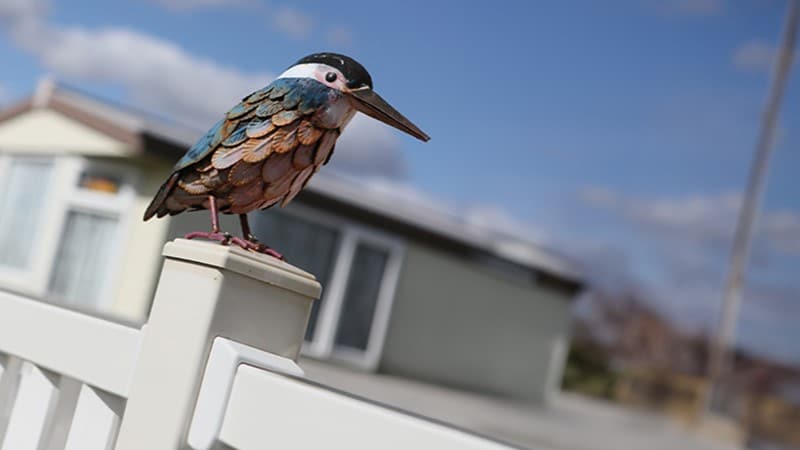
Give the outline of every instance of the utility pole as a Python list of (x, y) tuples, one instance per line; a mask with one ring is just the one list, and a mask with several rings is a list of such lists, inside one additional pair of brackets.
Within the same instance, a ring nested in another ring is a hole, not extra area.
[(767, 175), (769, 161), (773, 146), (778, 114), (792, 64), (800, 19), (800, 0), (789, 0), (782, 40), (775, 62), (771, 84), (761, 122), (761, 127), (743, 201), (737, 223), (723, 296), (721, 313), (717, 329), (710, 343), (709, 363), (708, 368), (709, 384), (702, 404), (706, 414), (710, 413), (714, 396), (722, 377), (732, 369), (732, 355), (731, 348), (734, 347), (735, 330), (741, 301), (747, 263), (750, 251), (754, 228)]

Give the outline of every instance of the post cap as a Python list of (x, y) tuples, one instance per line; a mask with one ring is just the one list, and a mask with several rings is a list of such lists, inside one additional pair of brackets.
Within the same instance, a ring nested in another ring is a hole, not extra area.
[(225, 246), (214, 242), (178, 238), (165, 244), (162, 255), (167, 258), (189, 261), (224, 269), (280, 287), (317, 300), (321, 293), (321, 285), (313, 275), (298, 268), (268, 255), (246, 250), (234, 245)]

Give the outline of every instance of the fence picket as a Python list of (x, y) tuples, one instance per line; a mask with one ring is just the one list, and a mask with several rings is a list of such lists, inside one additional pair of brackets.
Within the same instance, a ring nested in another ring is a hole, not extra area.
[(21, 377), (17, 394), (13, 404), (7, 430), (3, 440), (2, 450), (37, 450), (52, 416), (58, 393), (55, 376), (43, 370), (28, 362), (24, 362), (21, 371)]
[(0, 450), (156, 450), (228, 448), (259, 449), (269, 447), (316, 448), (444, 448), (505, 449), (503, 445), (336, 392), (302, 380), (303, 372), (296, 364), (313, 299), (318, 298), (321, 288), (313, 277), (285, 263), (233, 247), (178, 239), (164, 247), (166, 259), (148, 322), (142, 329), (0, 290)]
[(58, 394), (51, 419), (50, 424), (44, 432), (42, 443), (39, 447), (42, 450), (63, 450), (72, 421), (82, 383), (77, 380), (64, 376), (60, 376), (57, 383), (58, 389)]
[(80, 393), (78, 403), (64, 450), (111, 450), (115, 441), (124, 405), (122, 399), (83, 384)]
[(20, 370), (23, 361), (10, 355), (0, 355), (0, 443), (2, 443), (4, 438), (14, 401), (18, 390)]

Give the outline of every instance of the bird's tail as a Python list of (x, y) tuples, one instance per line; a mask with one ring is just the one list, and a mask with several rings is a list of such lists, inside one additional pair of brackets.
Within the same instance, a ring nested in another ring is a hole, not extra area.
[[(143, 220), (147, 221), (159, 212), (164, 203), (176, 184), (178, 179), (179, 173), (176, 171), (164, 182), (151, 202), (144, 213)], [(166, 212), (157, 216), (162, 217)]]

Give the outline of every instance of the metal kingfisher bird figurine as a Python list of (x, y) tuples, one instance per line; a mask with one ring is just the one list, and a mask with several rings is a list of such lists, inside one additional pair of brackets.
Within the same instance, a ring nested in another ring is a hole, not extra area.
[[(372, 79), (364, 67), (350, 57), (333, 53), (318, 53), (302, 58), (267, 86), (247, 96), (210, 129), (178, 162), (145, 211), (144, 220), (207, 208), (211, 214), (211, 232), (190, 232), (185, 238), (205, 238), (265, 253), (281, 259), (281, 255), (258, 241), (249, 228), (247, 213), (279, 204), (284, 207), (303, 189), (313, 174), (329, 161), (337, 139), (348, 122), (359, 111), (424, 141), (428, 141), (429, 137), (373, 91)], [(234, 237), (220, 230), (218, 216), (219, 212), (239, 215), (243, 238)]]

